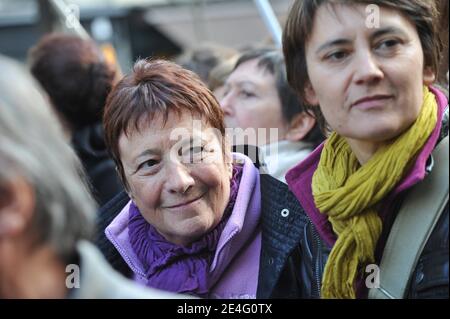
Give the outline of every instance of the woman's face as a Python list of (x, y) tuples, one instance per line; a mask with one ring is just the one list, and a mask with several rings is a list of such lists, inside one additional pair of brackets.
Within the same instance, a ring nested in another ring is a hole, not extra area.
[(156, 115), (152, 121), (141, 121), (140, 130), (131, 132), (127, 137), (123, 132), (119, 140), (119, 148), (130, 195), (145, 219), (156, 228), (161, 235), (171, 242), (180, 245), (186, 245), (210, 231), (220, 222), (229, 199), (232, 168), (229, 158), (232, 154), (223, 155), (221, 143), (214, 131), (206, 123), (183, 112), (179, 117), (176, 113), (170, 112), (165, 126), (161, 114)]
[(414, 25), (400, 12), (380, 7), (379, 27), (371, 28), (365, 25), (368, 18), (365, 5), (336, 5), (332, 7), (323, 4), (316, 13), (312, 34), (306, 45), (306, 56), (309, 81), (305, 92), (310, 104), (319, 105), (326, 120), (332, 129), (348, 140), (350, 144), (380, 144), (399, 135), (409, 127), (418, 116), (422, 104), (423, 92), (422, 87), (432, 83), (434, 75), (429, 68), (424, 69), (424, 56), (419, 37)]
[(282, 115), (281, 102), (277, 90), (274, 76), (270, 72), (265, 70), (258, 66), (258, 59), (247, 61), (241, 64), (231, 73), (226, 82), (223, 96), (220, 100), (221, 107), (224, 110), (226, 126), (232, 128), (253, 129), (255, 133), (260, 128), (266, 128), (268, 133), (270, 128), (274, 128), (278, 130), (278, 135), (266, 137), (258, 136), (258, 145), (268, 144), (283, 139), (286, 133), (286, 126)]

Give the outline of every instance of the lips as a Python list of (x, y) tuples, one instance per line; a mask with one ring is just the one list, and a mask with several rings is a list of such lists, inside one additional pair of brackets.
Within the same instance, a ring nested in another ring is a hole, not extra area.
[(386, 95), (378, 94), (380, 95), (375, 95), (364, 97), (360, 99), (359, 99), (351, 105), (351, 107), (364, 108), (362, 109), (372, 108), (378, 106), (385, 101), (394, 97), (391, 95)]
[(162, 207), (168, 209), (174, 208), (178, 208), (181, 207), (186, 206), (202, 198), (202, 197), (207, 193), (203, 194), (190, 200), (177, 204), (166, 206)]

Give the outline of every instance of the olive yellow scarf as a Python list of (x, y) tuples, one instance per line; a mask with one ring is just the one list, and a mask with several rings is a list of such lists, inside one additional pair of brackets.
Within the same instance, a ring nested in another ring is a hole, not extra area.
[(375, 248), (382, 230), (382, 222), (375, 207), (396, 185), (403, 177), (435, 127), (437, 120), (437, 104), (434, 95), (424, 86), (424, 98), (421, 110), (417, 119), (410, 128), (393, 141), (377, 150), (370, 160), (361, 166), (345, 139), (334, 132), (326, 142), (321, 155), (319, 164), (312, 180), (312, 190), (316, 206), (321, 212), (327, 215), (338, 238), (331, 252), (325, 267), (322, 284), (322, 298), (355, 298), (354, 284), (359, 272), (363, 273), (363, 266), (375, 262), (374, 257)]

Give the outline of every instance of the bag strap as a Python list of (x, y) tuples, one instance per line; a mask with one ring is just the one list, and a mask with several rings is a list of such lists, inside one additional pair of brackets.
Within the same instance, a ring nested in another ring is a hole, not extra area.
[(390, 232), (379, 268), (379, 274), (380, 284), (378, 288), (369, 288), (369, 299), (399, 299), (404, 298), (408, 283), (424, 247), (449, 199), (449, 139), (447, 135), (438, 145), (433, 152), (435, 166), (425, 179), (415, 186), (405, 200), (397, 216)]

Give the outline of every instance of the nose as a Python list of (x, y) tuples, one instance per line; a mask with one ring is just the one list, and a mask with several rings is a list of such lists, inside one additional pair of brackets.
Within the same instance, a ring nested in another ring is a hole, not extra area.
[(361, 85), (374, 84), (380, 81), (384, 77), (384, 73), (380, 67), (379, 63), (370, 50), (361, 50), (357, 56), (355, 65), (354, 80), (356, 84)]
[(188, 170), (180, 161), (176, 163), (172, 163), (168, 168), (166, 174), (166, 179), (165, 186), (167, 191), (172, 194), (184, 194), (188, 192), (196, 182), (190, 174)]
[(224, 115), (227, 116), (232, 116), (233, 112), (233, 100), (232, 93), (229, 91), (223, 95), (219, 102), (221, 107), (224, 112)]

